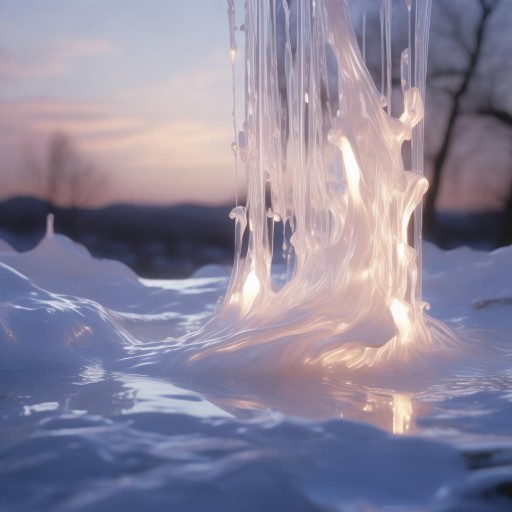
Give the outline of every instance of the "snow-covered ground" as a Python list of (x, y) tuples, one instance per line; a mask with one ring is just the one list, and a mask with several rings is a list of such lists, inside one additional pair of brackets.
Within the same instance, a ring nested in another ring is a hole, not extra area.
[(193, 278), (179, 281), (143, 281), (121, 263), (96, 260), (69, 239), (56, 235), (46, 237), (36, 249), (22, 254), (0, 245), (0, 510), (24, 511), (201, 510), (238, 511), (282, 510), (305, 511), (512, 511), (512, 247), (485, 254), (464, 248), (445, 253), (430, 245), (425, 245), (424, 294), (432, 316), (447, 323), (459, 336), (460, 342), (398, 371), (385, 366), (369, 373), (347, 372), (289, 376), (192, 373), (171, 363), (182, 347), (173, 340), (200, 328), (212, 314), (229, 280), (229, 269), (214, 267), (201, 269)]

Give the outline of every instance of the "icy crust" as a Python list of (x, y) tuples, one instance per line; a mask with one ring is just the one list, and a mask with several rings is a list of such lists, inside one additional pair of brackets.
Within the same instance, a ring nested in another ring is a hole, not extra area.
[[(257, 330), (247, 329), (241, 332), (237, 349), (217, 348), (215, 339), (210, 340), (212, 347), (202, 341), (197, 347), (193, 338), (205, 335), (200, 329), (219, 306), (228, 283), (228, 272), (220, 267), (210, 267), (200, 270), (189, 280), (155, 281), (140, 279), (121, 263), (94, 259), (84, 249), (61, 235), (47, 236), (35, 249), (26, 253), (0, 252), (0, 271), (1, 277), (0, 342), (6, 357), (1, 358), (1, 368), (38, 365), (44, 362), (74, 360), (80, 362), (89, 357), (100, 360), (126, 357), (126, 365), (148, 364), (164, 372), (197, 374), (202, 372), (219, 373), (227, 371), (244, 375), (283, 374), (289, 376), (319, 372), (308, 367), (308, 360), (325, 356), (324, 347), (330, 340), (319, 337), (329, 332), (321, 318), (308, 309), (299, 309), (289, 314), (302, 318), (309, 316), (317, 324), (318, 338), (316, 345), (296, 339), (290, 349), (288, 337), (293, 337), (293, 331), (276, 340), (273, 332), (273, 343), (265, 343), (266, 332), (273, 329), (271, 321)], [(425, 298), (432, 306), (431, 329), (446, 329), (438, 320), (446, 322), (449, 332), (456, 332), (460, 340), (444, 346), (432, 346), (431, 350), (410, 351), (407, 365), (387, 361), (387, 367), (368, 372), (358, 369), (360, 375), (413, 374), (445, 364), (479, 366), (479, 359), (485, 367), (486, 356), (501, 359), (500, 345), (506, 342), (511, 324), (512, 277), (508, 269), (512, 255), (512, 248), (500, 249), (488, 254), (464, 248), (446, 253), (426, 243), (425, 250)], [(324, 366), (319, 375), (330, 373)], [(245, 338), (249, 349), (242, 350)], [(482, 358), (474, 357), (480, 349)], [(189, 365), (191, 357), (197, 359)]]
[[(0, 508), (22, 512), (33, 510), (71, 511), (136, 510), (140, 508), (190, 510), (305, 510), (402, 511), (508, 510), (512, 440), (509, 423), (512, 409), (511, 339), (512, 317), (506, 298), (512, 296), (511, 247), (485, 254), (463, 249), (446, 253), (428, 244), (425, 248), (425, 297), (433, 302), (432, 312), (459, 333), (470, 332), (462, 349), (438, 352), (414, 362), (411, 371), (352, 372), (335, 375), (282, 372), (278, 375), (235, 372), (237, 353), (233, 354), (224, 368), (203, 366), (202, 371), (178, 364), (188, 354), (180, 339), (210, 317), (229, 282), (224, 269), (208, 268), (186, 281), (143, 281), (116, 264), (95, 260), (68, 240), (56, 235), (26, 254), (0, 253), (1, 296), (0, 321)], [(403, 438), (385, 432), (417, 435)], [(43, 264), (43, 255), (54, 255)]]
[[(512, 248), (499, 249), (491, 253), (481, 253), (464, 248), (446, 253), (430, 245), (425, 245), (425, 299), (432, 304), (431, 329), (445, 329), (443, 322), (459, 337), (453, 345), (433, 346), (431, 350), (410, 351), (407, 365), (388, 361), (385, 367), (366, 370), (362, 368), (331, 371), (323, 366), (320, 371), (308, 365), (308, 358), (320, 357), (324, 346), (321, 338), (314, 347), (295, 339), (290, 352), (287, 337), (283, 337), (287, 350), (283, 351), (279, 339), (265, 344), (266, 329), (272, 330), (272, 325), (255, 330), (247, 329), (240, 334), (240, 344), (246, 339), (250, 349), (227, 350), (225, 346), (215, 351), (216, 339), (211, 340), (213, 348), (203, 343), (194, 346), (195, 334), (220, 305), (228, 283), (226, 269), (211, 267), (200, 270), (189, 280), (155, 281), (140, 279), (120, 263), (93, 259), (85, 250), (64, 237), (55, 235), (44, 239), (38, 247), (27, 253), (0, 252), (0, 273), (2, 278), (0, 320), (1, 367), (5, 369), (32, 366), (42, 366), (53, 361), (81, 363), (89, 358), (99, 361), (114, 361), (123, 368), (145, 367), (166, 377), (174, 375), (225, 374), (258, 380), (263, 374), (293, 378), (303, 376), (340, 378), (349, 376), (362, 382), (387, 375), (404, 376), (448, 372), (449, 368), (508, 367), (510, 351), (508, 344), (511, 319), (512, 276), (508, 269), (512, 255)], [(300, 310), (289, 313), (301, 316), (309, 315), (317, 324), (319, 333), (327, 332), (320, 317), (313, 317), (310, 310)], [(190, 357), (198, 359), (190, 365)]]
[(56, 366), (64, 364), (75, 364), (82, 365), (95, 359), (106, 362), (120, 357), (121, 347), (125, 344), (133, 342), (130, 336), (121, 326), (113, 314), (98, 304), (89, 300), (50, 292), (36, 286), (24, 276), (5, 264), (0, 263), (0, 281), (2, 285), (0, 292), (0, 343), (1, 349), (0, 370), (9, 370), (18, 368)]
[[(174, 414), (171, 421), (165, 421), (157, 412), (129, 413), (105, 418), (99, 415), (71, 413), (32, 413), (41, 420), (32, 439), (14, 443), (0, 454), (3, 476), (0, 483), (0, 505), (9, 506), (16, 502), (16, 511), (41, 510), (63, 511), (162, 510), (199, 511), (216, 510), (239, 512), (269, 510), (317, 511), (326, 510), (380, 511), (392, 506), (394, 510), (438, 510), (457, 483), (463, 482), (467, 473), (463, 456), (450, 447), (422, 439), (394, 438), (372, 427), (338, 420), (314, 424), (273, 414), (259, 420), (243, 424), (227, 419), (205, 420), (188, 415)], [(37, 484), (33, 481), (33, 474), (40, 474)]]
[(23, 253), (10, 251), (0, 252), (0, 332), (0, 370), (54, 365), (80, 365), (92, 362), (116, 363), (126, 355), (126, 348), (137, 346), (146, 341), (167, 338), (169, 331), (178, 336), (199, 328), (210, 316), (226, 279), (221, 277), (192, 279), (187, 282), (173, 281), (147, 286), (130, 269), (119, 262), (93, 259), (85, 248), (76, 244), (66, 237), (49, 233), (34, 250)]

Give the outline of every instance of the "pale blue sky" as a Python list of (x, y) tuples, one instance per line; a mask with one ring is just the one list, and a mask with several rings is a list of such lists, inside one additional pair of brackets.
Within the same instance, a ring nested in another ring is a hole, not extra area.
[[(191, 202), (218, 203), (230, 201), (234, 196), (234, 163), (230, 148), (234, 138), (231, 119), (231, 74), (226, 0), (0, 0), (0, 198), (23, 193), (35, 193), (44, 181), (44, 172), (34, 172), (35, 162), (44, 167), (49, 138), (56, 132), (67, 132), (80, 155), (94, 165), (97, 173), (106, 176), (108, 185), (96, 198), (96, 203), (128, 201), (167, 203)], [(440, 198), (444, 206), (473, 205), (483, 197), (484, 206), (495, 200), (494, 184), (486, 184), (485, 176), (502, 176), (497, 173), (479, 172), (490, 167), (488, 162), (469, 173), (474, 163), (456, 159), (451, 168), (454, 178), (446, 180)], [(444, 113), (434, 111), (432, 103), (426, 106), (433, 124)], [(496, 161), (494, 147), (486, 138), (487, 153)], [(243, 62), (238, 61), (238, 78), (243, 81)], [(509, 176), (508, 152), (502, 174)], [(241, 19), (244, 0), (236, 0)], [(237, 100), (242, 107), (242, 95)], [(427, 135), (437, 132), (427, 129)]]
[(109, 189), (97, 200), (108, 201), (180, 202), (185, 201), (219, 202), (229, 200), (234, 194), (234, 167), (230, 147), (233, 137), (231, 125), (231, 78), (226, 0), (153, 0), (146, 2), (139, 0), (0, 0), (0, 174), (2, 181), (2, 196), (31, 191), (38, 181), (25, 170), (27, 157), (44, 159), (47, 140), (56, 131), (63, 131), (71, 136), (77, 148), (103, 173), (108, 175)]

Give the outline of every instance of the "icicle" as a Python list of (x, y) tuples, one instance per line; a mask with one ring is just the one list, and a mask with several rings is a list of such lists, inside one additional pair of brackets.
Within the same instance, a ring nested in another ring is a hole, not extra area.
[(362, 55), (364, 63), (366, 64), (366, 32), (367, 10), (367, 0), (363, 0), (363, 5), (362, 10), (363, 8), (362, 23)]
[[(236, 117), (236, 112), (237, 108), (236, 101), (236, 83), (235, 62), (237, 53), (236, 34), (236, 12), (234, 2), (234, 0), (227, 0), (228, 6), (229, 38), (230, 38), (230, 57), (232, 76), (232, 118), (234, 137), (235, 141), (238, 139), (238, 133)], [(238, 206), (238, 144), (233, 142), (231, 146), (235, 161), (235, 206)]]

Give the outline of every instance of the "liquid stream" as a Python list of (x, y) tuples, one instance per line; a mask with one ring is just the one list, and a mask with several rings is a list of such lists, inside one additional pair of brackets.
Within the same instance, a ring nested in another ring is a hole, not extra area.
[[(213, 320), (201, 331), (186, 339), (189, 365), (204, 359), (226, 361), (234, 351), (251, 365), (334, 368), (340, 364), (349, 368), (371, 367), (384, 360), (403, 360), (456, 339), (446, 327), (425, 317), (421, 293), (421, 199), (428, 186), (423, 174), (423, 109), (430, 2), (416, 2), (413, 16), (412, 1), (405, 2), (409, 47), (404, 49), (401, 60), (403, 112), (398, 118), (392, 117), (391, 1), (381, 1), (382, 59), (382, 90), (378, 91), (365, 63), (365, 34), (362, 54), (353, 28), (348, 0), (283, 1), (268, 0), (245, 3), (245, 122), (234, 147), (246, 169), (247, 203), (231, 211), (236, 225), (236, 251), (234, 267), (226, 297)], [(275, 261), (279, 259), (279, 247), (275, 255), (275, 238), (282, 233), (286, 278), (276, 279)], [(237, 56), (234, 3), (229, 1), (232, 64)], [(409, 143), (412, 170), (404, 169), (402, 146)], [(409, 226), (415, 211), (412, 247), (409, 243)], [(366, 6), (361, 16), (366, 26)]]

